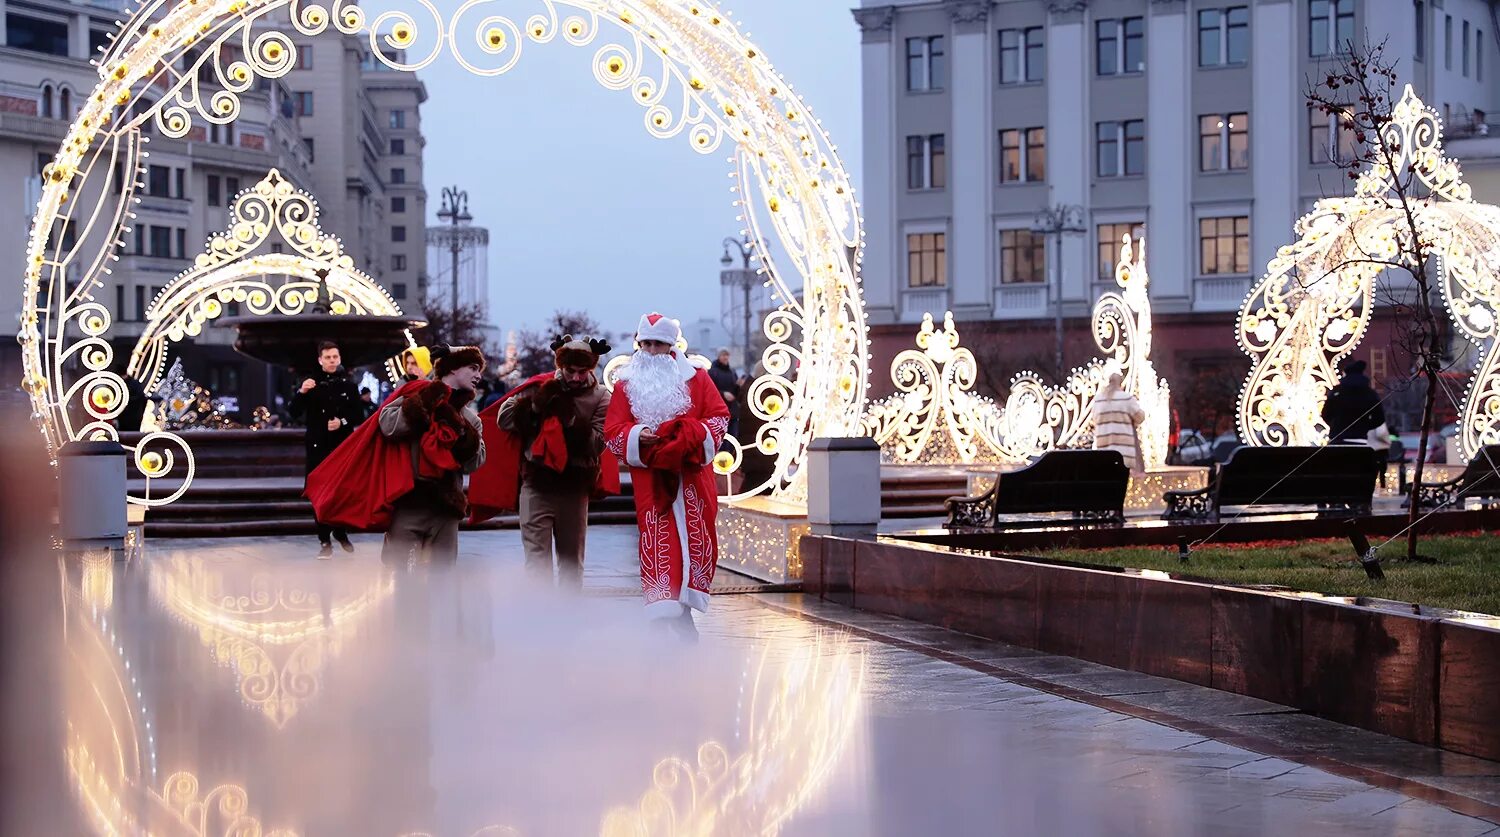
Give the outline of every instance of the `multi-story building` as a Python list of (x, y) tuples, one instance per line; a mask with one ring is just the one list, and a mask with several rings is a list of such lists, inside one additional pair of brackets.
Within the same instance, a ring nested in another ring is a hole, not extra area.
[[(1334, 163), (1351, 150), (1352, 132), (1306, 106), (1306, 87), (1335, 65), (1347, 42), (1385, 42), (1385, 56), (1426, 101), (1445, 115), (1450, 134), (1467, 132), (1496, 107), (1496, 27), (1490, 4), (1474, 0), (866, 0), (853, 14), (862, 33), (864, 160), (862, 199), (868, 242), (862, 276), (876, 343), (875, 386), (893, 353), (906, 346), (922, 313), (952, 310), (962, 329), (1006, 362), (1022, 362), (1040, 347), (1048, 358), (1058, 299), (1067, 325), (1069, 364), (1093, 354), (1087, 316), (1098, 293), (1110, 285), (1120, 234), (1146, 227), (1158, 366), (1170, 379), (1216, 363), (1242, 373), (1247, 366), (1232, 337), (1233, 314), (1278, 248), (1293, 241), (1293, 224), (1318, 198), (1348, 193), (1348, 181)], [(1039, 209), (1079, 206), (1082, 231), (1053, 238), (1032, 230)]]
[[(416, 296), (406, 289), (420, 281), (424, 204), (421, 182), (421, 138), (415, 129), (384, 129), (399, 119), (416, 123), (416, 107), (426, 96), (419, 78), (405, 73), (378, 74), (366, 69), (368, 48), (355, 39), (333, 33), (299, 41), (299, 69), (280, 79), (263, 79), (241, 96), (240, 117), (225, 126), (195, 124), (183, 139), (168, 138), (148, 125), (149, 151), (138, 207), (118, 260), (96, 298), (111, 309), (117, 354), (127, 354), (144, 327), (147, 307), (165, 285), (190, 265), (211, 235), (228, 227), (233, 197), (275, 170), (319, 199), (322, 228), (339, 236), (360, 267), (387, 284), (399, 301), (411, 306)], [(105, 46), (123, 12), (117, 7), (65, 0), (0, 0), (0, 183), (11, 184), (21, 195), (0, 207), (0, 263), (21, 266), (43, 167), (50, 163), (82, 99), (97, 85), (98, 71), (88, 62)], [(238, 396), (243, 412), (256, 405), (271, 403), (283, 384), (262, 365), (232, 351), (233, 331), (213, 328), (178, 346), (187, 374), (216, 394)], [(14, 292), (0, 294), (0, 378), (8, 391), (20, 377), (18, 347), (14, 339), (21, 300), (17, 278)], [(410, 245), (399, 247), (386, 220), (392, 213), (411, 217)], [(411, 167), (406, 183), (390, 184), (392, 159)], [(410, 150), (391, 144), (394, 136), (402, 136)], [(337, 72), (317, 73), (319, 64)]]

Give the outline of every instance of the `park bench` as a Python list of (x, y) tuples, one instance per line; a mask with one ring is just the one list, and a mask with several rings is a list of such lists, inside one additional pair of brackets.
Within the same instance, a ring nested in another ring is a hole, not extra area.
[(1384, 454), (1364, 445), (1333, 445), (1322, 447), (1238, 447), (1223, 465), (1211, 468), (1207, 487), (1196, 490), (1174, 490), (1165, 492), (1166, 509), (1162, 516), (1166, 520), (1217, 520), (1227, 507), (1241, 507), (1236, 516), (1246, 514), (1251, 507), (1315, 505), (1322, 514), (1352, 515), (1369, 514), (1377, 473)]
[(1452, 505), (1462, 505), (1464, 499), (1471, 498), (1493, 501), (1500, 498), (1500, 444), (1483, 447), (1456, 478), (1438, 483), (1420, 483), (1418, 490), (1419, 508), (1440, 508)]
[(976, 497), (956, 497), (946, 500), (947, 527), (998, 528), (1000, 516), (1071, 512), (1075, 520), (1089, 523), (1124, 522), (1123, 511), (1130, 475), (1119, 452), (1106, 450), (1055, 450), (1044, 453), (1037, 461), (1019, 470), (997, 474), (995, 483), (988, 491)]

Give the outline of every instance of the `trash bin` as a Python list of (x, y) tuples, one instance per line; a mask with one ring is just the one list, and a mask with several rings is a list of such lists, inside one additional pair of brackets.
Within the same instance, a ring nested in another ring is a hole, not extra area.
[(117, 441), (75, 441), (62, 446), (59, 457), (60, 505), (59, 510), (60, 537), (65, 541), (123, 541), (127, 531), (126, 451)]

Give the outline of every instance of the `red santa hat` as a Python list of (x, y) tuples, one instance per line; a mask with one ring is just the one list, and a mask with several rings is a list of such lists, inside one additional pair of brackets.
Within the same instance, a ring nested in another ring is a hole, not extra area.
[(637, 342), (650, 340), (666, 343), (677, 349), (681, 335), (680, 321), (665, 316), (659, 313), (653, 312), (642, 316), (639, 322), (636, 334)]

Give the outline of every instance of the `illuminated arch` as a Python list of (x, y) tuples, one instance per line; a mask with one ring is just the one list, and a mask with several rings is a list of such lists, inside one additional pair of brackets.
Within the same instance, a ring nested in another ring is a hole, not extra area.
[(1418, 98), (1409, 85), (1392, 110), (1392, 120), (1385, 128), (1387, 143), (1397, 150), (1395, 172), (1378, 162), (1359, 175), (1354, 197), (1322, 199), (1296, 224), (1297, 241), (1280, 249), (1240, 309), (1236, 337), (1255, 364), (1239, 397), (1238, 430), (1247, 444), (1267, 446), (1323, 444), (1330, 430), (1319, 414), (1327, 394), (1336, 382), (1339, 363), (1357, 347), (1368, 329), (1377, 278), (1386, 268), (1382, 262), (1399, 260), (1409, 249), (1400, 240), (1409, 233), (1404, 209), (1393, 193), (1393, 179), (1410, 170), (1424, 191), (1412, 203), (1426, 246), (1435, 255), (1440, 285), (1454, 327), (1481, 350), (1483, 359), (1472, 378), (1461, 415), (1459, 445), (1466, 460), (1484, 445), (1500, 442), (1500, 349), (1496, 339), (1500, 324), (1500, 282), (1495, 254), (1500, 252), (1500, 208), (1475, 202), (1456, 162), (1443, 155), (1440, 116)]
[[(52, 164), (47, 167), (27, 251), (21, 328), (23, 382), (51, 452), (71, 439), (116, 436), (109, 422), (124, 408), (124, 383), (110, 371), (110, 311), (92, 297), (119, 248), (141, 170), (142, 128), (149, 123), (167, 137), (185, 137), (195, 120), (223, 126), (237, 119), (241, 95), (262, 78), (282, 76), (296, 65), (296, 46), (286, 29), (313, 36), (329, 29), (368, 38), (376, 59), (395, 69), (415, 71), (446, 53), (477, 75), (502, 75), (516, 65), (527, 45), (555, 41), (582, 48), (609, 34), (590, 60), (595, 78), (607, 88), (627, 92), (645, 108), (645, 128), (655, 137), (685, 136), (693, 149), (705, 154), (732, 143), (736, 200), (750, 238), (763, 256), (765, 280), (785, 303), (766, 318), (764, 329), (772, 342), (762, 358), (766, 372), (750, 394), (750, 407), (769, 421), (759, 446), (777, 460), (769, 482), (746, 487), (746, 494), (769, 487), (785, 500), (805, 496), (805, 472), (799, 468), (812, 437), (857, 434), (868, 378), (867, 329), (857, 273), (863, 240), (857, 203), (837, 150), (804, 104), (726, 14), (705, 0), (529, 0), (531, 15), (490, 13), (484, 0), (468, 0), (446, 17), (426, 0), (368, 18), (363, 8), (338, 0), (326, 4), (286, 0), (145, 0), (124, 24), (98, 64), (101, 81), (84, 102)], [(53, 231), (60, 218), (112, 231), (87, 253), (81, 243), (64, 252)], [(773, 235), (784, 258), (770, 262), (764, 242)], [(84, 373), (65, 381), (64, 364), (77, 357)], [(71, 265), (83, 269), (76, 286), (63, 278)], [(102, 196), (96, 201), (75, 200), (88, 186)], [(785, 275), (799, 276), (802, 289), (794, 293)]]

